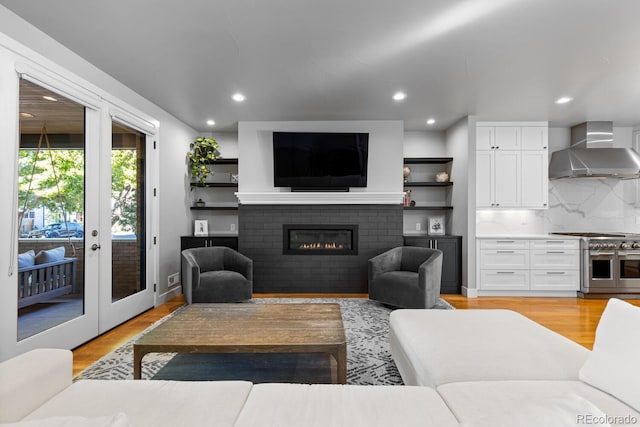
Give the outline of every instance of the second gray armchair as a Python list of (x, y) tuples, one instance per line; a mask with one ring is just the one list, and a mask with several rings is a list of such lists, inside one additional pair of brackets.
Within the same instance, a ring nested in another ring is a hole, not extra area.
[(442, 252), (437, 249), (404, 246), (394, 248), (369, 260), (368, 268), (369, 286), (369, 298), (391, 306), (406, 308), (432, 308), (438, 300), (440, 295), (442, 268)]
[(253, 278), (253, 261), (231, 248), (225, 247), (202, 247), (182, 250), (182, 276), (183, 290), (187, 304), (198, 303), (239, 302), (252, 298)]

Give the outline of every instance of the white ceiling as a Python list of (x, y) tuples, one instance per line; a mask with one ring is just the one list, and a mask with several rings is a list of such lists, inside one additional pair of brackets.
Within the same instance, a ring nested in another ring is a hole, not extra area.
[[(475, 115), (480, 120), (549, 120), (552, 126), (570, 126), (586, 120), (612, 120), (616, 126), (640, 125), (640, 0), (190, 0), (170, 1), (138, 0), (62, 0), (50, 1), (0, 0), (0, 3), (109, 74), (199, 131), (236, 129), (238, 120), (364, 120), (403, 119), (407, 130), (445, 129), (465, 115)], [(558, 106), (553, 101), (563, 95), (574, 97), (574, 102)], [(390, 97), (400, 89), (408, 94), (405, 101), (395, 102)], [(242, 104), (230, 99), (237, 90), (248, 97)], [(430, 116), (437, 120), (431, 128), (424, 123)], [(217, 125), (210, 129), (204, 122), (211, 117)]]

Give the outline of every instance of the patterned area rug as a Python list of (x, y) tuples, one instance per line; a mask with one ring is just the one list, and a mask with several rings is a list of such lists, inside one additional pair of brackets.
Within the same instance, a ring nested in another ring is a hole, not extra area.
[[(248, 303), (338, 303), (341, 307), (347, 342), (347, 383), (363, 385), (402, 385), (402, 380), (392, 359), (389, 347), (389, 316), (391, 309), (368, 299), (355, 298), (335, 299), (325, 298), (321, 299), (297, 298), (257, 298)], [(140, 336), (172, 316), (167, 316), (119, 348), (103, 357), (82, 372), (76, 379), (101, 379), (110, 380), (133, 379), (132, 361), (133, 357), (133, 342)], [(153, 353), (145, 356), (142, 368), (142, 379), (151, 379), (174, 357), (176, 353)], [(440, 309), (454, 309), (445, 301), (440, 299), (435, 308)]]

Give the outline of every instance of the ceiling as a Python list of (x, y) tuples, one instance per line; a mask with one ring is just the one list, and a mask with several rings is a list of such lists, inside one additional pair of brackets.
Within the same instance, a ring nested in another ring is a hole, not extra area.
[[(159, 2), (151, 0), (112, 0), (100, 2), (81, 0), (32, 1), (0, 0), (2, 4), (76, 53), (198, 131), (235, 130), (239, 120), (404, 120), (406, 130), (444, 130), (466, 115), (474, 115), (480, 120), (549, 120), (552, 126), (569, 126), (587, 120), (613, 121), (616, 126), (640, 125), (640, 0), (271, 0), (190, 0)], [(559, 106), (553, 102), (561, 96), (571, 96), (574, 101)], [(230, 98), (234, 92), (242, 92), (247, 99), (239, 104)], [(397, 90), (408, 94), (404, 101), (391, 100)], [(206, 126), (206, 119), (215, 119), (215, 127)], [(435, 125), (426, 125), (427, 118), (435, 118)]]

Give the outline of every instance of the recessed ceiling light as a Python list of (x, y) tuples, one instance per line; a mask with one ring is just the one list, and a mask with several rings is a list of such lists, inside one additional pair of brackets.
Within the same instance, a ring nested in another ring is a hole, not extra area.
[(210, 126), (214, 126), (215, 125), (215, 121), (211, 119), (210, 119), (206, 121), (206, 124)]
[(434, 118), (430, 118), (426, 121), (427, 125), (431, 125), (435, 124), (435, 120)]
[(396, 92), (393, 96), (393, 100), (398, 101), (404, 100), (405, 99), (407, 95), (403, 92)]
[(21, 112), (19, 113), (20, 117), (27, 118), (34, 118), (35, 116), (36, 115), (26, 112)]
[(57, 99), (51, 96), (43, 96), (43, 99), (56, 102), (58, 101)]
[(239, 93), (236, 93), (232, 95), (232, 99), (237, 102), (241, 102), (245, 100), (246, 98), (243, 94)]
[(573, 99), (573, 98), (565, 96), (559, 98), (554, 102), (557, 104), (564, 104), (572, 101)]

